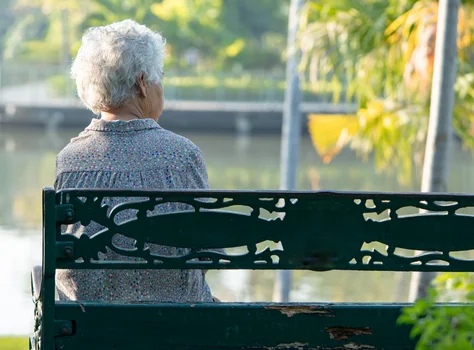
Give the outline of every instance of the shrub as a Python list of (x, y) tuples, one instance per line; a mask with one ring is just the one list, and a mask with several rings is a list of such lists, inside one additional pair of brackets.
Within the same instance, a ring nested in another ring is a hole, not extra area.
[[(474, 349), (474, 308), (472, 304), (474, 301), (474, 276), (469, 273), (445, 273), (438, 276), (430, 290), (427, 298), (418, 300), (411, 306), (405, 308), (398, 320), (399, 323), (413, 325), (411, 333), (411, 337), (419, 337), (416, 348), (418, 350), (450, 350), (454, 349), (459, 350), (470, 349)], [(460, 302), (450, 306), (439, 304), (439, 302), (455, 302)]]

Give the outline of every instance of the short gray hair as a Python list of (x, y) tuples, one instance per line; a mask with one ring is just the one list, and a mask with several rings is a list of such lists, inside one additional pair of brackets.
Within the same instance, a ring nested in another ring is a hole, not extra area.
[(111, 108), (117, 108), (136, 95), (137, 91), (135, 85), (138, 76), (143, 73), (148, 84), (161, 84), (162, 82), (165, 53), (165, 39), (158, 33), (154, 32), (145, 26), (139, 24), (132, 20), (125, 20), (105, 26), (89, 28), (85, 33), (82, 39), (82, 45), (72, 65), (71, 76), (76, 82), (78, 94), (86, 107), (96, 114)]

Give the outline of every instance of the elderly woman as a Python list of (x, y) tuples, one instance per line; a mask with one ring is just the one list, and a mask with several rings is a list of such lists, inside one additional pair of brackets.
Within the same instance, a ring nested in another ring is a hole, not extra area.
[[(114, 24), (89, 29), (83, 37), (82, 45), (72, 66), (72, 77), (76, 80), (78, 94), (85, 106), (101, 118), (92, 120), (89, 126), (66, 146), (57, 157), (55, 186), (57, 190), (66, 188), (165, 189), (208, 189), (206, 168), (200, 151), (192, 142), (160, 127), (157, 122), (163, 110), (164, 92), (162, 83), (165, 52), (165, 41), (161, 35), (131, 20), (126, 20)], [(85, 300), (182, 301), (208, 302), (213, 300), (202, 270), (85, 270), (60, 270), (57, 274), (57, 286), (60, 299)], [(68, 232), (77, 235), (86, 234), (91, 235), (102, 229), (98, 224), (92, 223), (86, 227), (77, 224), (69, 226)], [(152, 245), (152, 252), (169, 255), (183, 254), (183, 250)], [(126, 248), (133, 247), (134, 241), (119, 235), (114, 243)], [(122, 258), (109, 250), (101, 259), (115, 260)], [(120, 219), (129, 219), (131, 214)], [(112, 202), (106, 204), (115, 205), (119, 203)], [(173, 210), (172, 206), (165, 210)]]

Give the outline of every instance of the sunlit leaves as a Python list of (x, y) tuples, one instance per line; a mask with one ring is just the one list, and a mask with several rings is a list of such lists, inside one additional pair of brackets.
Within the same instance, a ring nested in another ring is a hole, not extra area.
[(359, 128), (358, 132), (351, 142), (351, 146), (357, 150), (359, 154), (363, 156), (373, 152), (376, 167), (383, 170), (391, 169), (396, 163), (400, 170), (397, 174), (400, 183), (408, 185), (412, 179), (414, 163), (421, 161), (421, 155), (423, 151), (423, 143), (427, 126), (427, 110), (418, 107), (403, 107), (391, 102), (379, 100), (368, 103), (366, 108), (361, 108), (358, 113), (359, 121)]
[(245, 46), (245, 41), (241, 38), (237, 38), (232, 44), (228, 45), (225, 49), (225, 54), (230, 57), (234, 57), (238, 55), (242, 50)]
[(133, 19), (140, 23), (146, 23), (152, 17), (150, 9), (155, 0), (130, 0), (126, 1), (118, 0), (90, 0), (90, 5), (88, 9), (86, 17), (81, 25), (82, 31), (91, 26), (101, 26), (127, 19)]
[(82, 6), (87, 5), (89, 0), (80, 1), (76, 0), (15, 0), (15, 9), (34, 8), (39, 8), (46, 14), (50, 14), (58, 10), (62, 10), (67, 9), (67, 10), (76, 11), (81, 9), (81, 4)]
[(427, 126), (427, 109), (412, 107), (401, 107), (393, 103), (381, 100), (372, 100), (364, 108), (359, 109), (356, 116), (348, 115), (310, 115), (308, 125), (309, 132), (314, 146), (324, 163), (329, 163), (341, 150), (344, 146), (349, 145), (361, 156), (365, 158), (373, 152), (375, 164), (378, 169), (387, 170), (392, 168), (394, 162), (402, 170), (397, 173), (400, 184), (409, 185), (412, 179), (414, 164), (422, 162), (423, 144)]
[(150, 8), (151, 12), (156, 16), (166, 21), (169, 21), (174, 19), (179, 21), (183, 26), (190, 22), (192, 18), (202, 22), (205, 25), (212, 25), (217, 23), (216, 20), (222, 8), (222, 0), (210, 0), (206, 1), (202, 0), (161, 0), (163, 1), (153, 3)]
[(6, 40), (4, 58), (17, 60), (56, 63), (61, 62), (64, 58), (66, 53), (72, 54), (73, 43), (79, 39), (80, 34), (77, 29), (85, 14), (85, 10), (90, 4), (90, 0), (47, 0), (43, 1), (35, 0), (30, 1), (20, 0), (16, 0), (13, 13), (16, 19), (12, 26), (9, 29)]
[[(68, 44), (71, 57), (76, 54), (84, 30), (92, 26), (101, 26), (129, 18), (146, 25), (152, 29), (163, 34), (167, 40), (170, 53), (167, 64), (169, 68), (189, 67), (188, 50), (199, 52), (199, 67), (216, 69), (233, 67), (238, 64), (245, 68), (252, 67), (271, 69), (282, 63), (282, 56), (285, 46), (287, 15), (285, 10), (289, 0), (279, 0), (277, 6), (275, 0), (229, 0), (43, 0), (12, 0), (16, 5), (17, 17), (9, 35), (9, 57), (30, 60), (34, 57), (42, 58), (48, 56), (48, 61), (59, 63), (64, 55), (63, 29), (58, 30), (56, 25), (61, 19), (58, 14), (62, 11), (67, 11), (68, 21)], [(49, 31), (55, 28), (51, 37), (32, 27), (31, 23), (45, 25)], [(42, 52), (38, 51), (39, 43), (43, 43)]]
[[(341, 97), (341, 86), (345, 86), (345, 97), (349, 100), (355, 99), (359, 105), (360, 129), (350, 144), (364, 157), (373, 152), (378, 169), (398, 168), (399, 180), (405, 183), (412, 178), (414, 163), (421, 164), (429, 114), (429, 100), (434, 59), (438, 3), (431, 0), (372, 0), (369, 6), (367, 1), (331, 0), (322, 2), (314, 0), (308, 2), (304, 12), (300, 37), (300, 44), (303, 54), (301, 67), (315, 86), (326, 80), (332, 80), (334, 99)], [(464, 1), (459, 13), (458, 37), (459, 58), (458, 79), (456, 85), (457, 96), (454, 117), (454, 128), (467, 146), (474, 150), (474, 98), (471, 73), (473, 69), (472, 56), (474, 22), (470, 21), (474, 13), (473, 1)], [(379, 99), (384, 106), (389, 102), (392, 107), (377, 114), (373, 108)]]
[[(303, 54), (302, 59), (302, 68), (307, 68), (310, 72), (310, 78), (315, 84), (319, 81), (333, 76), (349, 87), (347, 96), (348, 100), (354, 96), (363, 101), (384, 95), (386, 88), (383, 77), (388, 76), (390, 67), (386, 64), (388, 53), (388, 47), (383, 45), (385, 40), (384, 29), (390, 21), (387, 15), (389, 1), (372, 1), (369, 6), (365, 0), (349, 1), (334, 0), (321, 2), (317, 1), (310, 1), (303, 13), (304, 20), (301, 28), (300, 41)], [(382, 75), (374, 77), (374, 73)]]
[[(434, 59), (438, 5), (438, 1), (431, 1), (426, 0), (419, 1), (409, 10), (400, 16), (386, 28), (385, 33), (388, 37), (388, 41), (396, 50), (400, 51), (400, 56), (403, 60), (404, 72), (404, 82), (409, 89), (419, 95), (425, 103), (429, 96), (430, 90)], [(463, 6), (459, 9), (458, 32), (458, 54), (461, 60), (469, 59), (470, 46), (473, 41), (473, 30), (474, 26), (472, 22), (467, 20), (472, 13), (473, 9), (469, 7)]]
[(350, 140), (353, 135), (358, 131), (358, 120), (356, 116), (346, 115), (321, 115), (311, 114), (309, 117), (308, 128), (313, 143), (317, 151), (325, 164), (330, 163), (332, 160)]

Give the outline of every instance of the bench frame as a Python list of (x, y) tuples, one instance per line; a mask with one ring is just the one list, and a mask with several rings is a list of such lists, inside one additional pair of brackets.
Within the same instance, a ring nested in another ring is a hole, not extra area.
[[(190, 349), (253, 349), (324, 348), (393, 349), (414, 348), (415, 341), (409, 337), (410, 327), (396, 325), (400, 310), (408, 304), (310, 303), (285, 304), (267, 303), (200, 303), (196, 304), (90, 302), (55, 301), (55, 273), (56, 269), (232, 269), (302, 269), (316, 271), (341, 270), (392, 271), (474, 271), (474, 262), (455, 258), (449, 254), (455, 251), (474, 249), (474, 235), (471, 229), (474, 217), (463, 211), (474, 208), (474, 196), (449, 194), (337, 192), (247, 191), (146, 191), (124, 190), (65, 190), (58, 192), (46, 187), (43, 192), (43, 253), (41, 279), (37, 270), (32, 275), (33, 298), (35, 303), (35, 331), (29, 343), (32, 349)], [(61, 233), (61, 225), (79, 222), (86, 226), (92, 219), (106, 228), (99, 235), (78, 237)], [(144, 242), (192, 249), (180, 257), (155, 256), (142, 248)], [(141, 263), (128, 261), (114, 262), (99, 261), (98, 254), (107, 247), (140, 259)], [(128, 252), (112, 245), (110, 237), (119, 232), (136, 240), (136, 251)], [(158, 205), (186, 205), (189, 210), (171, 214), (149, 215)], [(126, 203), (110, 208), (102, 206), (104, 198), (126, 197), (141, 198), (140, 202)], [(137, 210), (137, 219), (118, 224), (114, 222), (114, 217), (123, 210)], [(209, 250), (247, 245), (248, 252), (240, 255), (226, 255)], [(256, 244), (266, 241), (281, 242), (283, 250), (267, 249), (257, 252)], [(422, 255), (411, 257), (397, 255), (396, 248), (427, 251)], [(363, 244), (377, 241), (386, 245), (386, 251), (364, 250)], [(246, 208), (247, 213), (223, 211), (236, 206)], [(411, 208), (425, 212), (403, 216), (403, 211)]]

